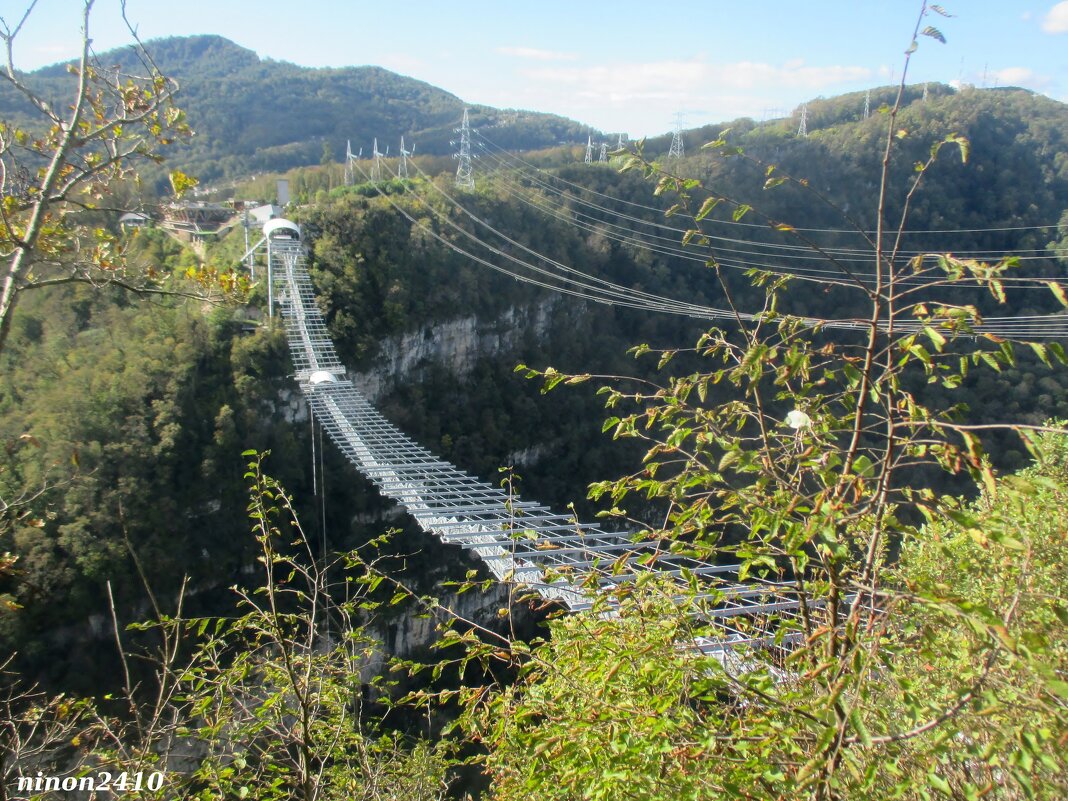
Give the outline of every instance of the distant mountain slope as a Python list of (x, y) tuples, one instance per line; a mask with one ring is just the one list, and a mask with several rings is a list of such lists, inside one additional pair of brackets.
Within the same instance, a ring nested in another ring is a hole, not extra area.
[[(376, 136), (382, 150), (398, 148), (400, 137), (423, 153), (448, 153), (465, 105), (458, 97), (430, 85), (374, 66), (317, 69), (261, 58), (221, 36), (204, 35), (161, 39), (146, 43), (161, 70), (181, 83), (180, 103), (197, 135), (192, 142), (168, 153), (170, 163), (208, 180), (282, 170), (321, 161), (325, 147), (338, 161), (343, 157), (346, 139), (368, 152)], [(471, 124), (495, 128), (494, 140), (508, 147), (531, 148), (585, 140), (588, 129), (576, 122), (552, 115), (529, 112), (504, 112), (487, 107), (472, 106)], [(61, 102), (70, 79), (63, 64), (33, 72), (30, 78)], [(17, 117), (22, 109), (7, 87), (0, 87), (0, 118)], [(101, 55), (102, 63), (135, 66), (132, 50), (116, 50)]]

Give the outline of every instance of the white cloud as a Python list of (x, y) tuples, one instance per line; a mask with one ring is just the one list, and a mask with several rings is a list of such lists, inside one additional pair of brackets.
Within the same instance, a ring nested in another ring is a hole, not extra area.
[(1053, 34), (1057, 34), (1068, 33), (1068, 0), (1063, 0), (1051, 8), (1043, 21), (1042, 27), (1045, 32)]
[(712, 90), (742, 90), (796, 88), (814, 92), (845, 83), (870, 79), (873, 71), (864, 67), (834, 65), (828, 66), (807, 66), (796, 60), (783, 65), (748, 61), (713, 65), (701, 60), (668, 61), (624, 64), (620, 65), (570, 68), (557, 67), (528, 70), (525, 75), (538, 81), (567, 86), (582, 86), (623, 99), (637, 99), (706, 92)]
[(511, 86), (507, 95), (479, 97), (479, 103), (547, 109), (577, 119), (607, 131), (629, 130), (631, 137), (669, 131), (676, 111), (688, 112), (684, 124), (688, 127), (745, 115), (756, 119), (783, 114), (807, 98), (846, 90), (872, 81), (876, 71), (863, 67), (844, 65), (811, 66), (796, 60), (778, 64), (754, 61), (714, 63), (701, 56), (685, 59), (593, 65), (529, 65), (521, 71), (522, 80)]
[(1024, 67), (1010, 67), (995, 71), (991, 75), (1000, 85), (1013, 85), (1017, 86), (1027, 84), (1033, 82), (1036, 77), (1034, 73), (1031, 69)]
[(573, 61), (577, 59), (577, 55), (570, 53), (526, 47), (497, 47), (496, 52), (506, 55), (524, 59), (540, 61)]

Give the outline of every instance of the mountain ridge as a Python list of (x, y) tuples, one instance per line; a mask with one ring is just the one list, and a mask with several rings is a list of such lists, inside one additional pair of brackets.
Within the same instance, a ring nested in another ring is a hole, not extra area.
[[(222, 36), (207, 34), (150, 40), (145, 47), (162, 72), (179, 82), (178, 106), (184, 109), (196, 136), (166, 153), (169, 167), (179, 167), (206, 181), (242, 177), (265, 171), (277, 172), (343, 157), (347, 140), (369, 152), (376, 137), (382, 149), (399, 145), (400, 137), (423, 153), (443, 155), (453, 151), (451, 143), (465, 108), (469, 109), (472, 125), (495, 128), (495, 139), (508, 148), (532, 149), (568, 142), (584, 142), (590, 129), (578, 122), (554, 115), (465, 104), (459, 97), (430, 84), (374, 65), (315, 68), (264, 58)], [(28, 79), (50, 96), (63, 97), (70, 84), (66, 61), (28, 73)], [(132, 70), (141, 66), (136, 50), (129, 46), (98, 55), (101, 63)], [(0, 115), (17, 117), (28, 111), (7, 87), (0, 87)]]

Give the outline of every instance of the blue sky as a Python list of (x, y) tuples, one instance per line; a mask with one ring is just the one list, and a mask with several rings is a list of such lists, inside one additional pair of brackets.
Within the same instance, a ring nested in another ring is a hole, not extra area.
[[(400, 3), (349, 1), (127, 0), (127, 12), (143, 38), (204, 33), (220, 34), (266, 57), (309, 66), (377, 65), (432, 83), (470, 102), (563, 114), (609, 132), (624, 132), (633, 137), (666, 132), (680, 111), (686, 128), (748, 115), (757, 118), (787, 112), (808, 99), (883, 85), (900, 78), (903, 59), (921, 5), (911, 0), (860, 0), (848, 3), (810, 0), (630, 2), (584, 3), (545, 0), (535, 3), (412, 0)], [(980, 86), (1020, 85), (1068, 102), (1068, 0), (943, 0), (942, 7), (956, 16), (946, 19), (932, 12), (924, 22), (943, 31), (947, 45), (922, 37), (909, 69), (909, 81), (965, 82)], [(15, 66), (28, 70), (73, 56), (77, 42), (79, 0), (40, 0), (15, 45)], [(102, 51), (128, 42), (118, 14), (118, 0), (97, 0), (90, 28), (96, 50)], [(0, 0), (0, 16), (14, 25), (28, 0)]]

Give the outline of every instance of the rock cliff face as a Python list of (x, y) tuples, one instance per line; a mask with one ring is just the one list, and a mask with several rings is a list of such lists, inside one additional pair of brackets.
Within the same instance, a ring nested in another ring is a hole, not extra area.
[(556, 300), (552, 299), (531, 306), (510, 308), (494, 320), (484, 320), (474, 316), (458, 318), (442, 323), (425, 326), (415, 331), (388, 338), (381, 343), (379, 354), (372, 369), (352, 375), (353, 384), (370, 400), (374, 401), (402, 382), (418, 381), (431, 365), (443, 367), (459, 377), (470, 371), (478, 359), (499, 354), (518, 347), (524, 338), (542, 339), (548, 332)]

